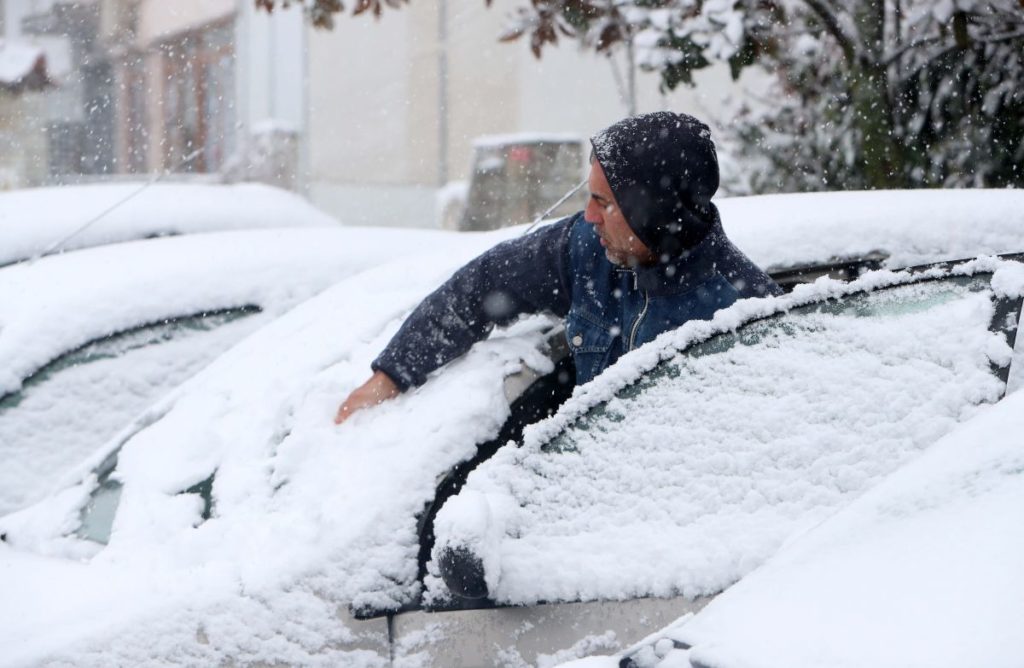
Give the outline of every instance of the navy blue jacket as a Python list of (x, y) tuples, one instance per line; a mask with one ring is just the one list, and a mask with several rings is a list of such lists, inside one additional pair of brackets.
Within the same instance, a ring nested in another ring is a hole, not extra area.
[(472, 344), (486, 337), (494, 326), (509, 324), (522, 314), (548, 312), (566, 318), (566, 336), (577, 367), (577, 383), (586, 383), (627, 352), (692, 319), (710, 319), (714, 313), (739, 299), (781, 293), (780, 288), (729, 241), (717, 220), (704, 240), (674, 260), (634, 270), (619, 268), (607, 259), (592, 224), (584, 222), (582, 211), (528, 235), (499, 244), (464, 266), (414, 310), (371, 368), (386, 373), (403, 390), (422, 384), (432, 371), (466, 352)]

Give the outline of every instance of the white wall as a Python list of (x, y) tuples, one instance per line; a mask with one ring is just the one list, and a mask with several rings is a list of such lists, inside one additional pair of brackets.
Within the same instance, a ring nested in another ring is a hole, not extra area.
[(172, 36), (192, 28), (205, 25), (221, 19), (225, 19), (233, 14), (236, 8), (236, 0), (151, 0), (141, 3), (139, 15), (138, 38), (140, 43), (147, 44)]
[(37, 0), (4, 0), (3, 4), (4, 18), (4, 31), (2, 37), (9, 39), (14, 39), (20, 37), (21, 31), (21, 20), (27, 16), (47, 10), (51, 2), (41, 2)]
[(339, 17), (334, 31), (311, 30), (309, 45), (309, 123), (310, 195), (314, 203), (349, 224), (434, 226), (434, 189), (438, 184), (438, 102), (436, 2), (413, 2), (398, 11), (386, 11), (379, 22), (367, 17)]
[(241, 0), (239, 18), (236, 27), (236, 57), (237, 113), (243, 142), (255, 129), (270, 126), (296, 131), (300, 138), (299, 174), (297, 180), (300, 190), (304, 190), (308, 181), (307, 150), (307, 67), (306, 47), (307, 33), (301, 8), (294, 5), (288, 9), (279, 8), (271, 14), (256, 10), (252, 0)]
[(268, 120), (277, 121), (301, 130), (305, 123), (305, 94), (306, 58), (304, 53), (306, 36), (301, 9), (293, 5), (289, 10), (279, 9), (272, 14), (255, 10), (253, 3), (245, 1), (238, 26), (237, 49), (239, 80), (242, 85), (240, 100), (240, 120), (250, 126)]
[[(383, 18), (340, 16), (333, 32), (313, 31), (309, 39), (311, 196), (315, 202), (341, 219), (362, 224), (435, 226), (432, 192), (446, 179), (457, 180), (468, 178), (473, 139), (481, 135), (532, 132), (572, 133), (585, 137), (626, 116), (627, 110), (606, 57), (580, 52), (570, 40), (545, 50), (542, 61), (533, 58), (526, 38), (510, 43), (497, 42), (507, 15), (524, 0), (496, 0), (488, 10), (482, 2), (459, 0), (410, 3), (397, 11), (385, 9)], [(718, 98), (731, 88), (726, 67), (702, 73), (698, 89), (681, 89), (665, 97), (659, 91), (657, 74), (638, 73), (638, 111), (669, 109), (691, 113), (710, 122), (722, 107)], [(447, 115), (440, 116), (442, 49), (447, 53)], [(442, 5), (447, 7), (447, 41), (438, 39)]]

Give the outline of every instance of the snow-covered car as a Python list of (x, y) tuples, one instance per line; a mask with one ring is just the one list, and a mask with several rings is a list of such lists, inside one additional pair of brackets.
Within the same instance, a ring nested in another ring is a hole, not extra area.
[[(582, 389), (554, 417), (527, 430), (522, 446), (507, 446), (473, 472), (461, 492), (449, 499), (436, 518), (432, 576), (425, 579), (425, 601), (442, 609), (449, 607), (453, 592), (523, 609), (515, 618), (493, 610), (456, 622), (434, 650), (446, 662), (456, 646), (476, 652), (478, 666), (489, 645), (514, 636), (517, 625), (532, 622), (531, 639), (507, 646), (534, 664), (541, 652), (573, 646), (568, 628), (586, 652), (614, 644), (624, 631), (638, 632), (636, 620), (667, 623), (684, 612), (697, 610), (778, 551), (787, 541), (823, 520), (918, 455), (959, 424), (986, 414), (984, 405), (1003, 398), (1024, 290), (1024, 265), (1014, 262), (977, 261), (949, 268), (931, 266), (912, 273), (872, 272), (849, 284), (826, 281), (798, 288), (788, 297), (740, 304), (711, 321), (684, 326)], [(427, 614), (396, 622), (399, 633), (425, 629)], [(752, 655), (741, 632), (733, 650), (746, 660)], [(762, 616), (772, 607), (768, 593), (762, 589)], [(753, 619), (741, 612), (734, 633)], [(791, 665), (768, 657), (762, 665)]]
[(0, 267), (42, 255), (144, 238), (217, 231), (293, 227), (335, 227), (338, 222), (295, 194), (266, 185), (249, 183), (226, 185), (194, 183), (145, 183), (127, 182), (23, 189), (0, 193)]
[(454, 241), (444, 256), (419, 256), (379, 266), (344, 280), (249, 336), (152, 408), (83, 466), (75, 482), (44, 501), (0, 519), (0, 587), (23, 606), (0, 605), (0, 627), (11, 665), (253, 664), (387, 666), (551, 665), (580, 655), (618, 649), (700, 606), (768, 560), (792, 537), (830, 515), (962, 423), (977, 419), (1003, 394), (1017, 318), (995, 317), (1019, 312), (1019, 263), (992, 259), (909, 274), (863, 270), (1024, 248), (1019, 193), (964, 193), (968, 207), (952, 193), (893, 193), (767, 198), (720, 206), (730, 235), (757, 261), (791, 282), (834, 271), (856, 279), (851, 285), (826, 278), (779, 298), (739, 303), (707, 322), (689, 324), (628, 355), (519, 439), (522, 426), (548, 414), (550, 396), (565, 397), (571, 372), (558, 357), (558, 322), (543, 316), (527, 318), (484, 341), (418, 389), (333, 427), (331, 420), (340, 398), (366, 378), (368, 366), (412, 306), (481, 246), (475, 240)]
[(336, 281), (383, 261), (443, 244), (447, 235), (427, 232), (398, 233), (392, 230), (364, 230), (337, 227), (236, 231), (145, 240), (87, 249), (0, 269), (0, 455), (6, 464), (0, 479), (0, 513), (9, 512), (44, 497), (75, 465), (123, 429), (137, 414), (247, 334)]

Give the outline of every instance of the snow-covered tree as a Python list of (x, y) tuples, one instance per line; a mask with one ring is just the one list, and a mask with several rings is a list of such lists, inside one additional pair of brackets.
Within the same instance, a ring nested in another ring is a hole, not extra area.
[[(608, 55), (622, 49), (642, 68), (658, 72), (666, 89), (692, 84), (693, 73), (717, 61), (729, 62), (734, 78), (750, 67), (767, 73), (773, 89), (758, 98), (749, 98), (732, 119), (720, 119), (748, 174), (747, 188), (758, 191), (944, 186), (1024, 186), (1024, 0), (531, 0), (522, 2), (502, 39), (526, 38), (539, 58), (545, 48), (567, 39)], [(383, 5), (399, 7), (405, 0), (357, 0), (353, 11), (380, 13)], [(339, 0), (307, 0), (318, 17), (344, 10)], [(275, 0), (256, 0), (259, 5), (273, 5)]]

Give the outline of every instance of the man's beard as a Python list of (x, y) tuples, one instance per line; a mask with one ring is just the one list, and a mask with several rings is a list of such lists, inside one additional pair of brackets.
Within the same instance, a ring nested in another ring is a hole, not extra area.
[(640, 259), (634, 256), (616, 251), (606, 247), (605, 252), (606, 258), (614, 265), (620, 268), (633, 270), (641, 265)]

